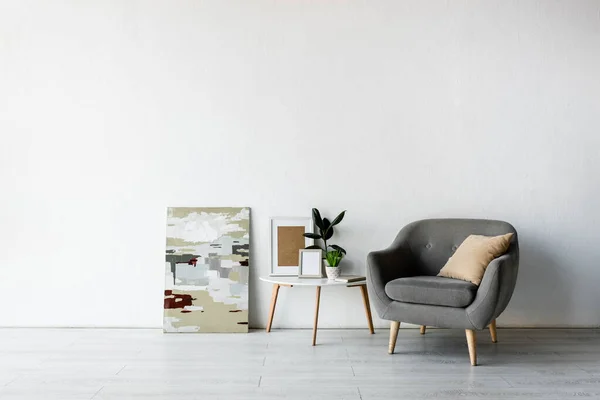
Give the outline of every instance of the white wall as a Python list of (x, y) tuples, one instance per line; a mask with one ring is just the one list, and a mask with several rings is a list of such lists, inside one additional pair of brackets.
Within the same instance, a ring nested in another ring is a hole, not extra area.
[[(522, 261), (516, 294), (498, 324), (505, 326), (599, 326), (600, 318), (599, 182), (600, 114), (600, 1), (375, 1), (331, 2), (299, 1), (82, 1), (0, 0), (0, 326), (161, 326), (165, 209), (168, 205), (252, 207), (251, 325), (265, 325), (271, 288), (257, 279), (269, 271), (269, 216), (307, 216), (314, 205), (331, 217), (343, 209), (349, 210), (335, 241), (349, 250), (346, 270), (363, 274), (367, 252), (387, 246), (405, 223), (427, 217), (487, 217), (510, 220), (521, 233)], [(358, 289), (324, 290), (320, 323), (324, 327), (365, 327), (365, 319)], [(281, 291), (275, 327), (308, 327), (312, 324), (313, 290), (287, 289)]]

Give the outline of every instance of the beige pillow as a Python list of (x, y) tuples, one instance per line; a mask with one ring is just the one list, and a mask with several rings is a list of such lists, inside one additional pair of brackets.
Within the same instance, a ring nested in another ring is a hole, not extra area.
[(471, 235), (465, 239), (438, 274), (438, 276), (458, 279), (470, 282), (476, 285), (480, 284), (487, 267), (492, 260), (502, 255), (508, 250), (513, 233), (509, 233), (504, 235), (492, 237), (477, 235)]

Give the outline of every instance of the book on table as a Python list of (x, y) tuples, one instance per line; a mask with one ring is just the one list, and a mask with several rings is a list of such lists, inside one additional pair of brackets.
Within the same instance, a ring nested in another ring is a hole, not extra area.
[(366, 279), (365, 276), (351, 275), (347, 275), (349, 276), (341, 276), (335, 279), (335, 281), (340, 282), (349, 283), (353, 282), (357, 282), (362, 281)]

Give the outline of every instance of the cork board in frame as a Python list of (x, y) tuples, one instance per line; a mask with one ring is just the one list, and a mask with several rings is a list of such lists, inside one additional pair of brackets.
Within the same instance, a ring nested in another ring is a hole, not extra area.
[(299, 264), (299, 250), (314, 244), (314, 239), (304, 238), (302, 233), (314, 232), (314, 225), (311, 217), (272, 217), (270, 220), (271, 238), (271, 265), (270, 276), (297, 276)]

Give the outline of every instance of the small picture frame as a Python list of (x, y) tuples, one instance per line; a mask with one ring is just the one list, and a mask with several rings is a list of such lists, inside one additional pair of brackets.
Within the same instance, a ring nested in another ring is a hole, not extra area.
[(322, 269), (322, 249), (300, 249), (299, 252), (299, 261), (298, 278), (323, 278)]

